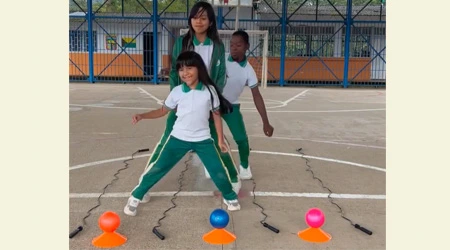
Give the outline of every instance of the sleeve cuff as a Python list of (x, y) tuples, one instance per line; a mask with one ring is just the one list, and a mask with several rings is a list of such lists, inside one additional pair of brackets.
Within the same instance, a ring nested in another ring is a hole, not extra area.
[(253, 84), (255, 85), (249, 86), (250, 90), (251, 89), (258, 87), (258, 83)]
[(164, 102), (163, 107), (165, 108), (169, 110), (169, 111), (173, 111), (175, 109), (173, 108), (168, 107)]

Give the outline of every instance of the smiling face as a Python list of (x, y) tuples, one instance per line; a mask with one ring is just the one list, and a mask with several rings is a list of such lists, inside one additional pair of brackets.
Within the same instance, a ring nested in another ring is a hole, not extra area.
[(208, 14), (206, 10), (202, 8), (200, 8), (196, 15), (192, 18), (191, 17), (191, 21), (192, 27), (196, 34), (203, 34), (207, 33), (208, 29), (209, 28), (211, 23), (208, 17)]
[(196, 67), (192, 66), (182, 66), (178, 71), (180, 77), (182, 81), (186, 83), (189, 87), (195, 87), (198, 82), (198, 70)]

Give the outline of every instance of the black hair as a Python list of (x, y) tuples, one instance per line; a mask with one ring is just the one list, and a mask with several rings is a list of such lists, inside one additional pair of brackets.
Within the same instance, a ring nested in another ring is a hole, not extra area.
[(207, 36), (216, 44), (221, 44), (222, 42), (219, 36), (216, 23), (216, 16), (213, 8), (211, 4), (207, 2), (201, 1), (193, 5), (193, 7), (191, 8), (188, 20), (189, 31), (184, 35), (182, 42), (182, 51), (194, 50), (193, 39), (195, 35), (195, 31), (193, 30), (192, 25), (191, 19), (200, 14), (206, 11), (210, 24), (209, 28), (207, 30)]
[(235, 31), (232, 35), (233, 36), (240, 36), (244, 41), (245, 42), (247, 43), (245, 44), (249, 44), (249, 36), (247, 32), (243, 30), (237, 30), (239, 31)]
[(219, 89), (210, 77), (208, 73), (207, 69), (202, 58), (199, 54), (194, 51), (183, 51), (178, 57), (176, 63), (176, 68), (177, 72), (183, 67), (196, 67), (198, 72), (198, 80), (203, 83), (210, 92), (211, 96), (211, 103), (214, 104), (214, 98), (209, 87), (212, 86), (217, 94), (220, 104), (220, 112), (223, 114), (227, 114), (233, 112), (232, 104), (220, 93)]

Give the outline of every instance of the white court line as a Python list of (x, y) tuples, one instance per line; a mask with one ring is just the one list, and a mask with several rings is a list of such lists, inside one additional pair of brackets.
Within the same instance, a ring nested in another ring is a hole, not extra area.
[(93, 105), (89, 105), (73, 104), (69, 104), (70, 106), (83, 107), (100, 108), (120, 109), (138, 110), (148, 110), (152, 108), (148, 108), (130, 107), (125, 107), (109, 106)]
[[(286, 107), (290, 102), (294, 100), (300, 96), (303, 96), (306, 92), (310, 91), (308, 90), (309, 89), (305, 90), (291, 98), (283, 102), (280, 101), (276, 101), (280, 103), (280, 105), (272, 106), (266, 106), (266, 112), (275, 112), (273, 111), (268, 110), (270, 109)], [(257, 112), (257, 109), (255, 108), (241, 108), (242, 111), (246, 111)], [(269, 100), (268, 98), (267, 100)]]
[[(350, 112), (359, 112), (378, 111), (384, 111), (387, 109), (357, 109), (355, 110), (317, 110), (307, 111), (289, 110), (267, 110), (267, 112), (274, 113), (331, 113)], [(257, 110), (246, 110), (244, 111), (251, 112), (257, 112)]]
[[(309, 111), (287, 110), (283, 110), (285, 111), (277, 110), (271, 110), (270, 111), (268, 106), (265, 112), (272, 113), (326, 113), (353, 112), (359, 112), (380, 111), (384, 111), (387, 109), (367, 109), (347, 110), (313, 110)], [(68, 105), (73, 106), (83, 107), (102, 108), (119, 109), (140, 110), (147, 110), (155, 108), (156, 107), (146, 107), (148, 108), (134, 107), (107, 106), (93, 105), (92, 105), (70, 104)], [(244, 112), (259, 112), (254, 108), (242, 108), (241, 111)], [(269, 107), (271, 108), (285, 107), (282, 105), (278, 105), (280, 106)]]
[[(303, 141), (307, 141), (323, 143), (335, 144), (344, 145), (354, 146), (359, 147), (363, 147), (381, 149), (386, 149), (385, 147), (368, 145), (359, 144), (347, 143), (332, 141), (327, 141), (315, 140), (298, 138), (286, 137), (273, 137), (273, 136), (269, 138), (271, 139), (279, 139), (284, 140)], [(248, 135), (251, 137), (268, 138), (270, 137), (259, 135)]]
[(329, 101), (327, 102), (334, 103), (353, 103), (368, 104), (384, 104), (385, 106), (386, 102), (375, 102), (359, 101)]
[[(285, 102), (281, 101), (272, 99), (268, 99), (264, 98), (265, 103), (275, 103), (282, 104)], [(247, 102), (245, 103), (254, 103), (254, 101), (253, 97), (241, 97), (238, 99), (243, 100), (251, 100)], [(241, 101), (240, 101), (241, 103), (243, 102)]]
[[(370, 169), (383, 172), (386, 172), (386, 169), (381, 168), (364, 164), (357, 163), (327, 158), (321, 157), (312, 156), (308, 155), (304, 155), (303, 157), (306, 158), (319, 160), (344, 164), (347, 165), (357, 166), (358, 167)], [(256, 153), (274, 155), (292, 156), (297, 157), (301, 157), (303, 156), (299, 154), (277, 152), (263, 151), (256, 150), (252, 150), (251, 153)], [(236, 150), (231, 150), (237, 152), (239, 152)]]
[(291, 98), (283, 102), (284, 106), (285, 106), (289, 103), (294, 100), (298, 97), (303, 95), (310, 90), (308, 89), (306, 90), (305, 90)]
[(156, 101), (157, 101), (157, 103), (161, 105), (163, 104), (163, 100), (161, 100), (151, 94), (142, 88), (140, 87), (136, 87), (142, 91), (142, 93), (143, 93), (147, 95)]
[[(305, 155), (304, 158), (307, 158), (319, 160), (338, 163), (348, 165), (369, 169), (384, 172), (387, 170), (379, 167), (378, 167), (357, 163), (352, 162), (333, 159), (328, 158)], [(69, 167), (70, 172), (72, 170), (84, 168), (112, 162), (121, 161), (131, 159), (131, 157), (122, 157), (120, 158), (110, 159), (81, 164)], [(302, 157), (302, 155), (298, 154), (287, 153), (266, 151), (252, 150), (251, 153), (277, 155), (287, 156)], [(134, 159), (138, 158), (147, 157), (151, 156), (151, 154), (146, 154), (142, 155), (134, 156)], [(238, 150), (230, 150), (233, 152), (238, 152)]]
[[(281, 192), (254, 192), (255, 196), (262, 197), (297, 197), (320, 198), (327, 198), (329, 194), (327, 193), (303, 193)], [(334, 194), (334, 193), (330, 195), (331, 198), (344, 199), (362, 199), (385, 200), (387, 195), (378, 195), (356, 194)], [(212, 197), (216, 194), (212, 191), (194, 191), (190, 192), (182, 191), (177, 194), (177, 196), (184, 197)], [(70, 193), (68, 198), (98, 198), (102, 193)], [(131, 194), (128, 192), (123, 192), (121, 193), (106, 193), (101, 197), (106, 198), (128, 198)], [(150, 192), (150, 195), (156, 197), (165, 197), (172, 196), (177, 192), (172, 191), (170, 192)], [(253, 196), (253, 192), (250, 191), (248, 195)]]

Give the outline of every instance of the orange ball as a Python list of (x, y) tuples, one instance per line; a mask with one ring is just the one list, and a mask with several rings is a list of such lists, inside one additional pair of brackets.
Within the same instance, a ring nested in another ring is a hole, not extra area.
[(111, 211), (107, 211), (100, 216), (98, 222), (101, 229), (105, 232), (113, 232), (119, 227), (120, 223), (120, 219), (119, 215)]

